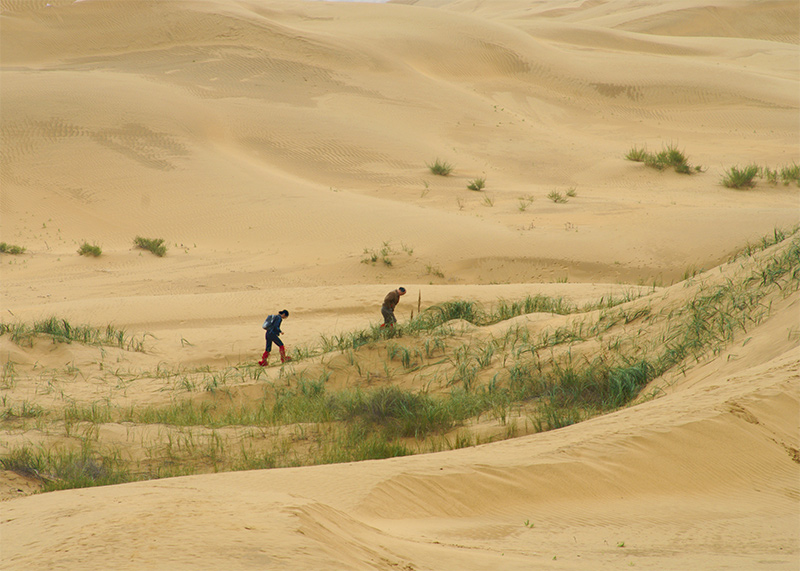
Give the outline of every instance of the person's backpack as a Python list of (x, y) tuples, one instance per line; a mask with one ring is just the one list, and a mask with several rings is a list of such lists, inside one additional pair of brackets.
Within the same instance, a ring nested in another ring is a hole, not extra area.
[(277, 315), (269, 315), (265, 320), (262, 325), (262, 329), (267, 330), (271, 329), (274, 325), (276, 320)]

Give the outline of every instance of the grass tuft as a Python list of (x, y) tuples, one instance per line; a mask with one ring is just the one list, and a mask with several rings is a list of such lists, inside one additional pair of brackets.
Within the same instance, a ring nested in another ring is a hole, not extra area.
[(87, 242), (84, 242), (78, 250), (79, 255), (88, 256), (99, 257), (102, 253), (101, 247), (97, 245), (91, 245)]
[(470, 181), (467, 186), (468, 189), (474, 191), (480, 191), (484, 189), (487, 180), (483, 177), (479, 177)]
[(5, 243), (7, 242), (0, 242), (0, 253), (7, 254), (15, 255), (19, 255), (23, 254), (26, 250), (26, 248), (21, 246)]
[(784, 185), (788, 185), (793, 182), (798, 186), (800, 186), (800, 165), (794, 163), (791, 165), (782, 167), (780, 170), (780, 177), (784, 184)]
[(755, 186), (755, 177), (759, 175), (760, 169), (756, 164), (740, 168), (735, 166), (728, 169), (721, 181), (724, 186), (737, 189), (744, 188), (751, 188)]
[[(364, 248), (363, 253), (364, 257), (361, 259), (361, 263), (376, 265), (379, 261), (385, 265), (390, 267), (393, 265), (393, 261), (391, 257), (399, 252), (393, 248), (389, 241), (385, 241), (380, 248), (374, 249)], [(401, 247), (410, 257), (413, 253), (413, 249), (403, 244)]]
[(434, 163), (427, 165), (431, 173), (436, 175), (443, 176), (447, 176), (452, 173), (453, 168), (450, 164), (437, 158)]
[(95, 451), (85, 442), (79, 451), (63, 451), (37, 450), (27, 447), (13, 449), (0, 458), (0, 466), (7, 470), (34, 477), (43, 482), (42, 492), (116, 484), (128, 482), (137, 479), (127, 470), (118, 454), (102, 454)]
[(109, 325), (104, 328), (96, 327), (89, 325), (73, 325), (67, 320), (52, 316), (42, 320), (34, 321), (32, 325), (19, 322), (13, 323), (0, 322), (0, 336), (8, 334), (13, 343), (32, 347), (34, 338), (38, 335), (44, 335), (50, 337), (54, 343), (68, 343), (77, 342), (85, 345), (100, 346), (110, 346), (144, 353), (144, 335), (140, 338), (127, 335), (124, 330)]
[(149, 251), (159, 257), (165, 256), (166, 252), (166, 247), (164, 239), (154, 239), (137, 236), (134, 240), (135, 247)]
[(642, 162), (647, 166), (661, 171), (671, 167), (677, 172), (683, 174), (690, 174), (701, 171), (701, 167), (690, 165), (687, 158), (683, 152), (673, 145), (665, 146), (661, 151), (654, 153), (649, 152), (644, 148), (633, 147), (625, 156), (626, 159), (636, 162)]

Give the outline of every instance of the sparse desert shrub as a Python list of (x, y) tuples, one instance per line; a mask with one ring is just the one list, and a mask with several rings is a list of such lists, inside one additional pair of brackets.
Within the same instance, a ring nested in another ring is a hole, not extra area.
[[(374, 249), (364, 248), (363, 254), (366, 256), (361, 259), (361, 263), (368, 264), (375, 264), (380, 260), (385, 266), (390, 266), (394, 265), (390, 256), (397, 253), (392, 247), (388, 241), (382, 243), (383, 244), (380, 249)], [(404, 251), (408, 252), (408, 255), (412, 255), (413, 249), (403, 246)]]
[(721, 181), (724, 186), (731, 188), (753, 188), (756, 184), (756, 177), (766, 180), (771, 185), (776, 186), (782, 182), (786, 187), (793, 182), (800, 187), (800, 165), (794, 163), (791, 165), (775, 169), (753, 164), (743, 167), (730, 167), (725, 173)]
[(410, 455), (414, 452), (400, 442), (391, 439), (382, 434), (377, 433), (369, 426), (361, 421), (349, 425), (347, 430), (331, 445), (322, 451), (319, 463), (323, 464), (359, 461), (388, 458)]
[(157, 256), (162, 257), (166, 254), (166, 246), (163, 239), (155, 239), (145, 238), (138, 236), (133, 240), (136, 247), (150, 251)]
[[(474, 431), (475, 421), (501, 422), (506, 428), (488, 441), (571, 425), (628, 404), (636, 397), (653, 398), (640, 392), (650, 381), (721, 352), (772, 313), (772, 300), (800, 290), (800, 236), (797, 229), (776, 230), (738, 256), (763, 252), (750, 270), (718, 282), (688, 284), (695, 294), (673, 300), (667, 313), (655, 298), (627, 306), (617, 307), (641, 296), (630, 290), (621, 299), (605, 298), (580, 307), (564, 299), (537, 295), (514, 301), (499, 301), (485, 310), (477, 301), (457, 300), (430, 307), (388, 332), (376, 325), (367, 330), (344, 332), (325, 341), (325, 352), (342, 350), (342, 356), (328, 355), (317, 376), (308, 376), (310, 370), (287, 371), (278, 383), (264, 383), (263, 397), (235, 398), (170, 399), (157, 406), (120, 406), (106, 400), (47, 407), (52, 398), (37, 401), (0, 398), (0, 420), (64, 435), (52, 444), (7, 449), (0, 454), (0, 467), (40, 478), (44, 491), (215, 471), (282, 467), (391, 457), (478, 444), (485, 438)], [(263, 369), (250, 363), (220, 368), (176, 369), (159, 364), (155, 371), (121, 369), (103, 358), (89, 375), (117, 383), (123, 394), (129, 380), (152, 378), (166, 390), (230, 389), (257, 381)], [(146, 446), (146, 457), (103, 444), (105, 423), (158, 424)], [(552, 326), (531, 328), (525, 319), (495, 329), (476, 344), (448, 320), (462, 319), (483, 327), (527, 313), (585, 314)], [(89, 331), (55, 318), (29, 325), (0, 323), (0, 335), (34, 330), (60, 340), (115, 337), (115, 331)], [(405, 371), (420, 370), (414, 377), (427, 381), (424, 390), (402, 389), (392, 382), (398, 360)], [(0, 388), (13, 388), (22, 372), (7, 360), (0, 378)], [(68, 364), (67, 378), (87, 377), (87, 372)], [(371, 388), (349, 388), (355, 373)], [(32, 376), (52, 375), (35, 367)], [(53, 383), (66, 376), (53, 370)], [(231, 439), (218, 427), (230, 427)], [(792, 242), (764, 252), (789, 238)]]
[(742, 168), (736, 167), (730, 167), (723, 177), (721, 183), (728, 188), (750, 188), (755, 186), (755, 178), (759, 173), (760, 168), (756, 165), (750, 165)]
[(779, 181), (779, 174), (777, 169), (771, 169), (768, 167), (759, 167), (759, 177), (767, 180), (767, 182), (773, 185), (777, 185)]
[(565, 193), (567, 197), (576, 197), (577, 195), (577, 191), (575, 187), (570, 187)]
[(422, 393), (414, 393), (392, 386), (387, 386), (368, 392), (341, 393), (329, 401), (330, 406), (336, 411), (336, 417), (349, 420), (359, 419), (373, 427), (380, 427), (386, 437), (424, 437), (432, 433), (449, 429), (459, 420), (447, 400), (441, 400)]
[(96, 245), (92, 245), (85, 241), (78, 250), (78, 254), (85, 256), (90, 256), (99, 257), (102, 252), (100, 246)]
[(569, 200), (559, 192), (554, 190), (548, 194), (548, 198), (555, 203), (565, 203)]
[(644, 162), (648, 154), (645, 148), (632, 147), (629, 151), (625, 157), (628, 161), (629, 160), (636, 162)]
[(23, 254), (27, 248), (16, 245), (8, 244), (5, 242), (0, 242), (0, 253), (15, 255)]
[(518, 210), (523, 213), (530, 205), (534, 201), (534, 197), (531, 195), (526, 196), (517, 198), (519, 202), (518, 206)]
[(444, 278), (444, 274), (439, 266), (434, 266), (430, 264), (426, 264), (426, 274), (433, 275), (440, 278)]
[(780, 171), (780, 176), (784, 184), (787, 185), (794, 181), (800, 187), (800, 165), (794, 163), (789, 166), (782, 167)]
[(480, 177), (475, 179), (474, 179), (468, 183), (467, 188), (474, 191), (481, 191), (485, 186), (486, 181), (484, 177)]
[(116, 484), (132, 481), (136, 478), (124, 466), (118, 455), (112, 454), (103, 454), (95, 451), (87, 444), (79, 451), (34, 450), (28, 447), (16, 448), (0, 457), (0, 465), (5, 469), (36, 477), (44, 482), (43, 491), (59, 490)]
[(700, 166), (691, 166), (683, 152), (673, 145), (669, 145), (657, 153), (651, 153), (642, 148), (633, 147), (628, 153), (625, 158), (635, 162), (643, 162), (646, 166), (659, 170), (664, 170), (671, 167), (677, 172), (683, 174), (690, 174), (701, 170)]
[(462, 319), (471, 323), (477, 324), (481, 323), (485, 313), (477, 302), (464, 300), (452, 300), (430, 307), (427, 311), (433, 313), (437, 313), (441, 323), (456, 319)]
[(782, 167), (779, 169), (772, 169), (768, 167), (759, 167), (758, 176), (773, 185), (778, 185), (781, 181), (784, 185), (788, 185), (793, 182), (799, 186), (800, 186), (800, 166), (794, 163), (791, 165)]
[(434, 163), (427, 165), (431, 173), (441, 176), (447, 176), (452, 173), (453, 168), (450, 164), (437, 158)]
[(32, 325), (19, 322), (13, 323), (0, 323), (0, 336), (8, 334), (12, 342), (19, 345), (31, 346), (35, 336), (42, 334), (51, 337), (54, 343), (70, 343), (75, 342), (87, 345), (100, 346), (114, 346), (133, 351), (144, 352), (144, 336), (139, 337), (126, 335), (125, 331), (108, 324), (105, 328), (96, 327), (89, 325), (73, 325), (69, 321), (52, 316), (45, 319), (34, 321)]

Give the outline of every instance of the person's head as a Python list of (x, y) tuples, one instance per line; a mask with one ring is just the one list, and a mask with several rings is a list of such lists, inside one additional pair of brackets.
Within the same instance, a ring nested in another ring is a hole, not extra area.
[(281, 319), (285, 319), (289, 317), (289, 312), (285, 309), (282, 310), (277, 313), (283, 318)]
[(397, 290), (398, 294), (402, 296), (403, 295), (406, 293), (406, 289), (403, 287), (399, 287)]

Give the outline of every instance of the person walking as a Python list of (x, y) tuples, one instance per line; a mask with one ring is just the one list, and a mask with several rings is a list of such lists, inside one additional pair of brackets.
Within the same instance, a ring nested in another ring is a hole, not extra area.
[(291, 361), (291, 357), (287, 356), (285, 352), (285, 348), (284, 344), (279, 337), (282, 333), (281, 327), (282, 321), (289, 317), (289, 312), (284, 309), (273, 315), (269, 315), (265, 320), (262, 327), (265, 331), (266, 347), (261, 359), (258, 364), (262, 366), (267, 366), (269, 357), (273, 343), (279, 347), (281, 362)]
[(381, 310), (382, 315), (384, 319), (384, 323), (380, 327), (393, 327), (397, 321), (394, 315), (394, 309), (399, 302), (401, 296), (406, 293), (406, 289), (404, 287), (400, 287), (391, 291), (385, 296)]

